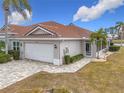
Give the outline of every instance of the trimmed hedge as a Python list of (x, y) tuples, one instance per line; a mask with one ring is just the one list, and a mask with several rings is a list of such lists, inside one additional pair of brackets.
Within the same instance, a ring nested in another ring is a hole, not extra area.
[(108, 51), (115, 52), (120, 50), (120, 46), (110, 46), (109, 49), (110, 50)]
[(72, 56), (70, 60), (71, 62), (72, 63), (80, 60), (84, 57), (83, 54), (79, 54), (79, 55)]
[(11, 56), (9, 54), (1, 53), (0, 54), (0, 63), (5, 63), (11, 61)]
[(20, 58), (20, 52), (19, 51), (11, 50), (10, 49), (9, 53), (13, 58), (15, 60), (19, 60)]
[(70, 55), (66, 55), (64, 56), (65, 64), (69, 64), (70, 62), (70, 58), (71, 60)]
[(113, 46), (115, 44), (111, 42), (110, 45), (111, 46)]
[(70, 55), (66, 55), (64, 56), (65, 64), (67, 64), (75, 62), (80, 60), (84, 57), (83, 54), (80, 54), (70, 57)]

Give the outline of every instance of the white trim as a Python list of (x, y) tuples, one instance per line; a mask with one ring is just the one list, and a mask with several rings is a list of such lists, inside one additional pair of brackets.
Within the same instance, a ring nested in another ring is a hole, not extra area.
[(7, 26), (4, 26), (6, 25), (2, 26), (2, 28), (0, 28), (0, 32), (1, 31)]
[[(18, 33), (10, 32), (8, 30), (8, 34), (11, 35), (15, 34), (16, 35)], [(0, 35), (4, 35), (6, 34), (2, 32), (1, 34), (0, 32)]]
[(40, 29), (52, 35), (55, 35), (53, 33), (39, 26), (37, 26), (37, 27), (25, 35), (25, 36), (29, 36), (30, 34), (34, 32), (38, 29)]
[(21, 40), (89, 40), (89, 38), (84, 39), (82, 38), (10, 38), (8, 39)]

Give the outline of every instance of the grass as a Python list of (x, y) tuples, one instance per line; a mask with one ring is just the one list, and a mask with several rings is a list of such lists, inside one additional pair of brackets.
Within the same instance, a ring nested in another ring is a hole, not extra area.
[[(64, 87), (65, 88), (68, 90), (73, 92), (74, 93), (124, 93), (124, 48), (121, 48), (120, 51), (108, 57), (108, 61), (106, 62), (93, 62), (89, 64), (76, 73), (72, 73), (68, 74), (65, 73), (61, 74), (53, 74), (42, 72), (36, 74), (28, 78), (10, 86), (0, 91), (0, 93), (19, 93), (19, 92), (16, 91), (21, 91), (27, 89), (32, 89), (32, 91), (30, 92), (26, 92), (24, 91), (20, 93), (36, 93), (37, 93), (37, 91), (36, 89), (44, 89), (59, 88), (59, 89)], [(35, 89), (34, 92), (33, 91), (33, 89)], [(61, 92), (57, 92), (55, 93), (59, 93)]]
[(111, 42), (116, 43), (122, 43), (120, 42), (124, 43), (124, 40), (114, 40)]
[(57, 89), (53, 90), (53, 93), (71, 93), (69, 91), (64, 88), (60, 88), (62, 89)]

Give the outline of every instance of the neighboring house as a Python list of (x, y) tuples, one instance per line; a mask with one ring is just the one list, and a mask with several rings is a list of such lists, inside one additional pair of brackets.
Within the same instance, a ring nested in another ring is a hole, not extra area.
[(119, 37), (118, 33), (116, 29), (107, 28), (106, 30), (105, 28), (106, 34), (107, 32), (107, 37), (112, 40), (113, 39), (118, 39)]
[[(56, 65), (60, 65), (63, 64), (64, 60), (64, 55), (68, 55), (73, 56), (78, 54), (82, 54), (87, 57), (96, 57), (96, 45), (95, 43), (91, 43), (89, 37), (92, 32), (88, 30), (81, 28), (71, 24), (72, 25), (64, 25), (54, 22), (50, 21), (52, 22), (46, 22), (33, 25), (29, 26), (25, 26), (11, 25), (9, 27), (9, 32), (8, 30), (9, 38), (9, 50), (20, 50), (21, 59), (28, 59), (40, 61), (45, 62), (52, 63)], [(4, 39), (5, 33), (5, 28), (4, 26), (1, 30), (0, 35), (1, 39)]]
[(124, 26), (123, 26), (118, 33), (119, 34), (119, 38), (117, 39), (124, 39)]
[(108, 38), (112, 40), (113, 39), (118, 39), (119, 36), (116, 34), (107, 34)]

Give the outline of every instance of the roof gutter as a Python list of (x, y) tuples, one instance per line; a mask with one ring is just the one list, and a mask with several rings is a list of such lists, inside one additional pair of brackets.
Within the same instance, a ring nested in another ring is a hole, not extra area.
[(49, 41), (56, 40), (89, 40), (89, 38), (10, 38), (8, 39), (21, 40), (35, 40), (33, 41), (38, 40), (51, 40)]

